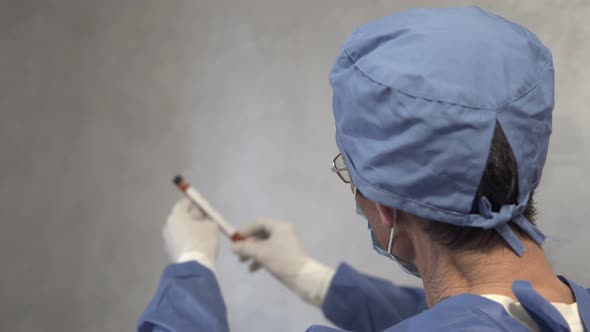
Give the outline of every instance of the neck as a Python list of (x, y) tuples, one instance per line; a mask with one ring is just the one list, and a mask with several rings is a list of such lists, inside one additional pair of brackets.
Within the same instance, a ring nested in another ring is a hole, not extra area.
[(432, 306), (448, 297), (464, 293), (469, 293), (478, 295), (491, 294), (505, 295), (517, 301), (512, 289), (512, 285), (515, 280), (528, 280), (538, 293), (550, 302), (573, 303), (574, 299), (570, 289), (557, 278), (541, 248), (529, 240), (524, 240), (526, 251), (520, 258), (506, 246), (499, 246), (484, 252), (468, 252), (454, 253), (434, 247), (416, 255), (416, 262), (422, 276), (428, 307)]

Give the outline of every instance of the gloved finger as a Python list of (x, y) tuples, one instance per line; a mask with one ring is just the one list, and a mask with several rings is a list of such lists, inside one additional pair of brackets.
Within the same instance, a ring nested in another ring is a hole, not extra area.
[(241, 259), (244, 258), (248, 259), (256, 257), (260, 249), (260, 244), (253, 240), (245, 240), (241, 241), (237, 241), (232, 244), (232, 251), (240, 257)]
[(183, 214), (188, 212), (192, 204), (192, 203), (188, 198), (184, 197), (182, 197), (174, 206), (172, 210), (171, 214), (178, 214), (182, 213)]
[(261, 238), (268, 238), (272, 232), (273, 227), (274, 223), (271, 219), (260, 219), (252, 223), (244, 226), (237, 231), (246, 238), (252, 237)]
[(188, 205), (190, 202), (187, 198), (183, 197), (174, 204), (171, 211), (166, 220), (166, 225), (173, 223), (175, 220), (179, 219), (179, 216), (185, 215), (188, 209)]
[(191, 202), (191, 207), (189, 211), (189, 216), (193, 219), (201, 221), (202, 220), (206, 220), (207, 218), (206, 216), (201, 209), (197, 207)]
[(255, 272), (261, 268), (262, 266), (261, 264), (256, 261), (255, 261), (251, 263), (249, 267), (249, 272)]

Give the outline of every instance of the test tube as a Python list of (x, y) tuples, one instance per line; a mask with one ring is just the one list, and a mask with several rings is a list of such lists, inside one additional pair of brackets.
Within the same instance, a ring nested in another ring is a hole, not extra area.
[(233, 241), (238, 241), (246, 239), (237, 232), (233, 226), (226, 221), (198, 191), (187, 182), (183, 178), (180, 174), (173, 178), (173, 182), (176, 187), (198, 208), (207, 216), (220, 227), (221, 231), (229, 238)]

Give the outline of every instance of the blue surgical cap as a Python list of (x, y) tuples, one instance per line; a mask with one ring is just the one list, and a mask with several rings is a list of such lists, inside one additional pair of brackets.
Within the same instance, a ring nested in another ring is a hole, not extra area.
[[(496, 230), (519, 256), (524, 253), (524, 245), (508, 225), (513, 223), (541, 245), (545, 236), (522, 215), (529, 197), (540, 181), (549, 143), (554, 96), (554, 70), (551, 53), (534, 34), (521, 26), (476, 7), (417, 9), (382, 18), (364, 25), (355, 30), (345, 43), (330, 74), (330, 81), (333, 88), (333, 108), (335, 119), (337, 144), (349, 168), (354, 184), (368, 199), (430, 220), (461, 226)], [(479, 214), (470, 213), (487, 161), (495, 128), (498, 123), (504, 132), (517, 162), (518, 186), (518, 202), (493, 211), (488, 198), (482, 197), (477, 203)]]

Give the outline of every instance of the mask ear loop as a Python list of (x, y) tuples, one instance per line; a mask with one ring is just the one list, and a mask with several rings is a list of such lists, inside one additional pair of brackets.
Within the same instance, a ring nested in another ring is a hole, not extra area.
[[(391, 252), (393, 240), (394, 230), (393, 225), (392, 225), (390, 233), (389, 243), (388, 246), (388, 253), (391, 254), (392, 254)], [(394, 209), (393, 220), (394, 218), (394, 224), (396, 220), (397, 210), (398, 209)]]

